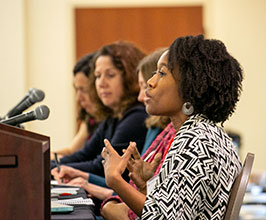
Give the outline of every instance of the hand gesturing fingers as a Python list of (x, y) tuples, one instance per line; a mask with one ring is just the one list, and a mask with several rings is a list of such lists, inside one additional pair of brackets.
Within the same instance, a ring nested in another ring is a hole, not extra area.
[(130, 142), (130, 144), (128, 148), (122, 156), (121, 156), (115, 151), (110, 142), (106, 139), (104, 140), (105, 146), (101, 154), (104, 159), (104, 164), (103, 162), (105, 173), (106, 183), (109, 184), (111, 183), (112, 185), (112, 181), (115, 177), (116, 178), (122, 174), (125, 170), (128, 162), (131, 156), (131, 152), (132, 152), (131, 148), (134, 148), (136, 144), (132, 142)]

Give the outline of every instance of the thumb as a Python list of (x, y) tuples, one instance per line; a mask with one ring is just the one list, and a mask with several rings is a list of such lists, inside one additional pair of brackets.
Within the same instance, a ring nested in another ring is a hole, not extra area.
[(155, 171), (159, 164), (161, 160), (162, 154), (161, 153), (157, 153), (154, 158), (152, 162), (151, 161), (151, 165), (154, 172)]
[(60, 177), (58, 178), (63, 178), (65, 176), (64, 173), (65, 172), (60, 171), (58, 176)]
[(63, 178), (66, 174), (65, 168), (63, 167), (62, 166), (58, 174), (59, 178)]

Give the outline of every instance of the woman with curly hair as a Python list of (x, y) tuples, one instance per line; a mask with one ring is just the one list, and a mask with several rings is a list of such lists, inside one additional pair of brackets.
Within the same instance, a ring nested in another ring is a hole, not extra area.
[[(158, 62), (156, 73), (149, 79), (145, 97), (146, 110), (149, 114), (169, 116), (177, 132), (175, 137), (167, 152), (162, 166), (158, 175), (148, 180), (146, 184), (146, 192), (139, 192), (121, 178), (121, 174), (128, 165), (130, 172), (134, 172), (134, 166), (140, 158), (136, 152), (136, 143), (132, 142), (121, 157), (114, 151), (109, 141), (105, 139), (105, 147), (102, 153), (104, 160), (104, 165), (106, 182), (141, 219), (223, 219), (233, 183), (241, 169), (241, 163), (233, 143), (222, 127), (218, 126), (217, 122), (223, 124), (234, 111), (240, 95), (243, 76), (240, 64), (227, 51), (223, 43), (217, 40), (208, 40), (201, 36), (190, 36), (177, 38), (171, 45), (168, 51), (163, 54)], [(145, 168), (141, 173), (145, 174)]]
[[(51, 172), (55, 179), (59, 180), (62, 178), (65, 184), (76, 177), (82, 177), (90, 181), (94, 174), (104, 177), (104, 173), (101, 154), (104, 139), (108, 138), (114, 146), (116, 151), (122, 155), (122, 150), (126, 148), (132, 139), (137, 142), (139, 146), (139, 150), (142, 150), (147, 130), (144, 123), (147, 115), (143, 104), (137, 101), (139, 89), (135, 72), (139, 61), (146, 55), (133, 44), (128, 42), (121, 41), (103, 46), (96, 54), (93, 59), (92, 72), (89, 77), (89, 83), (91, 83), (91, 89), (90, 94), (98, 110), (106, 109), (104, 111), (109, 113), (107, 118), (99, 125), (97, 129), (81, 150), (71, 155), (63, 157), (60, 161), (62, 165), (59, 174), (54, 164), (50, 164), (53, 168)], [(128, 180), (128, 176), (125, 172), (124, 178)]]

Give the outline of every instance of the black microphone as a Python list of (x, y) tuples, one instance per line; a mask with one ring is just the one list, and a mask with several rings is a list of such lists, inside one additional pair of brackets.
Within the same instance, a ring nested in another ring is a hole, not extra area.
[(45, 96), (44, 92), (38, 89), (32, 88), (31, 88), (23, 99), (14, 107), (7, 113), (6, 117), (9, 118), (20, 114), (25, 110), (31, 106), (35, 103), (43, 100)]
[(30, 121), (35, 120), (44, 120), (48, 118), (50, 112), (49, 108), (45, 105), (40, 105), (42, 106), (38, 106), (36, 109), (26, 113), (19, 115), (13, 117), (5, 120), (0, 121), (0, 123), (2, 123), (10, 125), (15, 125)]

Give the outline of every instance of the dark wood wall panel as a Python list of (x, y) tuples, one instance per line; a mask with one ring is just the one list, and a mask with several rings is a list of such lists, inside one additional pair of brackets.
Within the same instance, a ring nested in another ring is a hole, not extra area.
[(118, 40), (125, 40), (133, 42), (147, 53), (152, 51), (157, 48), (169, 46), (173, 40), (179, 36), (190, 35), (195, 35), (203, 33), (202, 10), (201, 6), (187, 7), (164, 7), (142, 8), (75, 8), (75, 15), (76, 41), (76, 57), (77, 59), (81, 57), (85, 54), (96, 50), (103, 45)]

